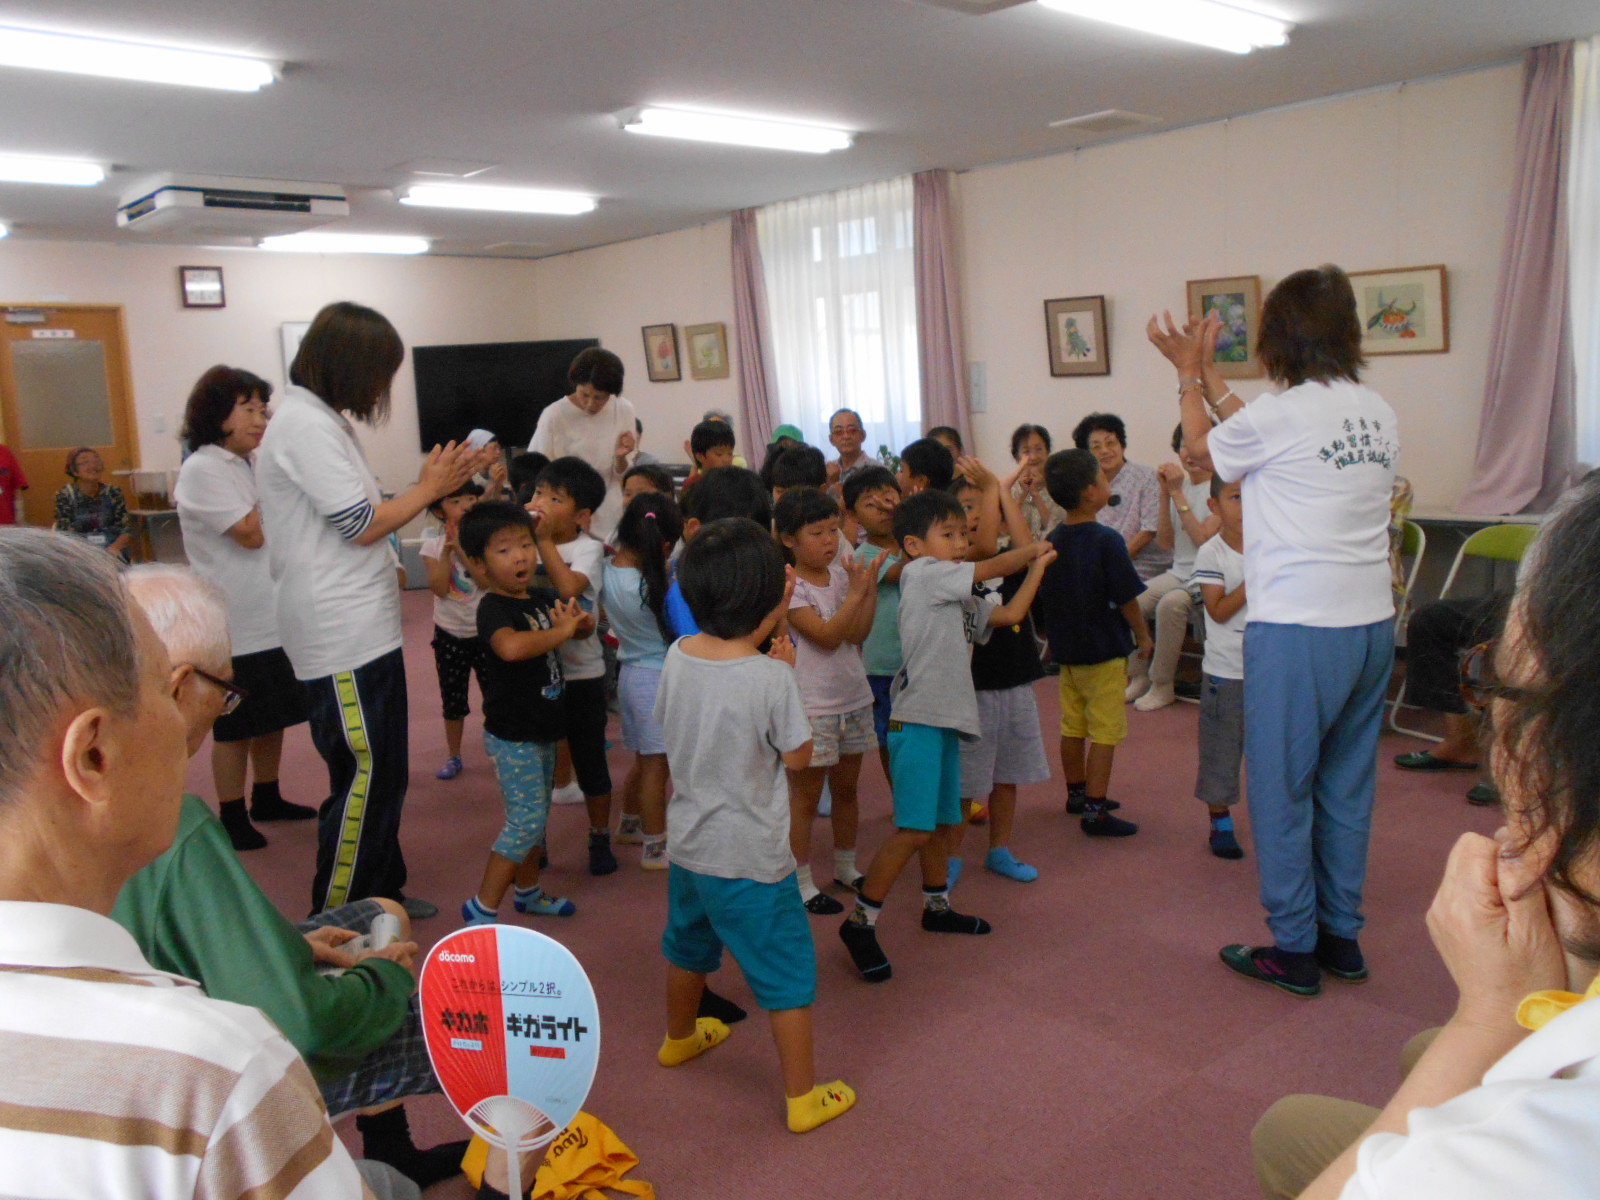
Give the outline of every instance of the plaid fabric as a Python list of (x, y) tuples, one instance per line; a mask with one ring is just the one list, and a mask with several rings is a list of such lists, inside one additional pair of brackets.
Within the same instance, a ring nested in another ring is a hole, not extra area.
[[(320, 1085), (323, 1098), (331, 1119), (351, 1111), (415, 1095), (441, 1091), (428, 1056), (415, 996), (411, 997), (408, 1014), (392, 1038), (366, 1057), (351, 1074)], [(375, 899), (366, 899), (328, 909), (297, 924), (302, 933), (330, 925), (360, 934), (368, 933), (372, 922), (384, 909)]]
[(407, 1016), (393, 1037), (370, 1055), (349, 1075), (322, 1085), (321, 1092), (331, 1118), (359, 1109), (411, 1096), (438, 1092), (442, 1090), (429, 1060), (416, 1000), (413, 996)]

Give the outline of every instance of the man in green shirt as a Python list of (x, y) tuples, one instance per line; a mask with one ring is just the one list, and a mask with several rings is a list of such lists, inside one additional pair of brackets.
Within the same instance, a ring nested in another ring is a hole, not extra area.
[[(177, 834), (171, 848), (128, 880), (111, 915), (132, 934), (152, 966), (199, 981), (209, 996), (257, 1007), (273, 1020), (310, 1066), (332, 1117), (357, 1110), (366, 1157), (387, 1162), (423, 1186), (458, 1173), (465, 1141), (419, 1151), (412, 1143), (401, 1098), (441, 1090), (428, 1058), (413, 997), (415, 945), (401, 904), (374, 898), (331, 909), (297, 927), (281, 914), (246, 871), (221, 824), (199, 797), (184, 795)], [(151, 565), (128, 572), (128, 588), (166, 644), (174, 665), (174, 693), (188, 725), (188, 753), (196, 753), (215, 719), (233, 703), (225, 602), (217, 588), (185, 569)], [(401, 922), (401, 939), (381, 950), (351, 953), (340, 946), (369, 930), (374, 917), (389, 911)], [(319, 974), (323, 964), (343, 968), (343, 974)]]

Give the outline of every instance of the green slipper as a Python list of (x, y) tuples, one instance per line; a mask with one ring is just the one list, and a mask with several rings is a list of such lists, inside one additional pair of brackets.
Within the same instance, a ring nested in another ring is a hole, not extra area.
[(1472, 787), (1466, 794), (1466, 799), (1469, 804), (1480, 806), (1497, 806), (1500, 802), (1500, 792), (1495, 784), (1488, 782), (1480, 782)]
[(1440, 758), (1425, 750), (1396, 756), (1394, 762), (1396, 766), (1406, 770), (1429, 772), (1452, 770), (1479, 770), (1479, 764), (1475, 762), (1462, 762)]

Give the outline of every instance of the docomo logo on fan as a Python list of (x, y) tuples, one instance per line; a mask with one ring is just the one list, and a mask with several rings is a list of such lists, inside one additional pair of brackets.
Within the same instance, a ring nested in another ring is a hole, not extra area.
[(447, 950), (441, 952), (438, 957), (441, 962), (467, 963), (471, 963), (475, 964), (476, 960), (475, 955), (466, 953), (455, 953)]

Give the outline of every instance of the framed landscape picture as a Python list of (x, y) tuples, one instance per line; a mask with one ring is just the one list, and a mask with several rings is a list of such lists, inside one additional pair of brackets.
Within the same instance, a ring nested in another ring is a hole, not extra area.
[(1366, 355), (1441, 353), (1449, 351), (1447, 269), (1442, 264), (1350, 273), (1363, 332), (1362, 351)]
[(670, 323), (643, 327), (642, 332), (646, 357), (648, 379), (653, 382), (679, 381), (682, 377), (676, 326)]
[(1107, 338), (1105, 296), (1094, 296), (1053, 299), (1044, 302), (1050, 370), (1053, 377), (1110, 374), (1109, 342)]
[(691, 377), (696, 380), (723, 379), (729, 377), (729, 366), (725, 325), (721, 322), (686, 326), (684, 332)]
[(1260, 315), (1260, 277), (1255, 275), (1188, 281), (1187, 288), (1189, 315), (1201, 319), (1213, 313), (1220, 317), (1222, 324), (1213, 361), (1218, 374), (1225, 378), (1254, 378), (1263, 374), (1258, 355), (1258, 339)]

